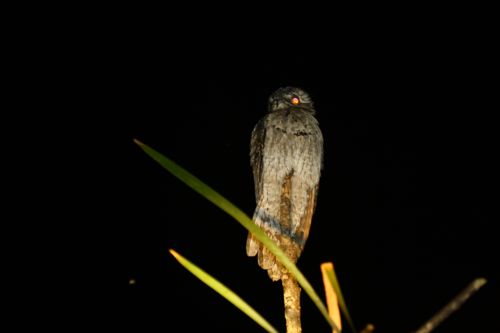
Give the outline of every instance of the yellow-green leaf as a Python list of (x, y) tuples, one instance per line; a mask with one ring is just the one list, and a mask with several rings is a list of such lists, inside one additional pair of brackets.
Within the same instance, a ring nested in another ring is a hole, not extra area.
[(179, 263), (199, 279), (222, 296), (264, 328), (268, 332), (277, 333), (278, 331), (256, 311), (247, 303), (242, 299), (239, 296), (216, 279), (188, 260), (175, 251), (171, 249), (169, 251)]
[(336, 291), (335, 291), (328, 275), (328, 271), (333, 270), (333, 264), (330, 262), (321, 264), (320, 268), (321, 270), (327, 304), (328, 310), (330, 317), (338, 328), (341, 330), (339, 331), (333, 328), (333, 333), (340, 333), (342, 329), (342, 325), (338, 303), (338, 299)]
[(328, 263), (331, 265), (324, 265), (324, 271), (336, 294), (340, 308), (342, 312), (346, 318), (352, 331), (355, 333), (357, 332), (354, 325), (346, 305), (336, 276), (334, 268), (332, 263)]

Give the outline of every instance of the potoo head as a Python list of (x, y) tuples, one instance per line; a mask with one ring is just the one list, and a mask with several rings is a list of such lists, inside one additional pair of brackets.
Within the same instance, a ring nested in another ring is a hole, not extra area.
[(273, 112), (287, 110), (291, 111), (296, 110), (302, 110), (310, 113), (315, 114), (313, 103), (310, 97), (306, 92), (299, 88), (293, 87), (282, 87), (277, 90), (270, 96), (269, 101), (268, 111)]

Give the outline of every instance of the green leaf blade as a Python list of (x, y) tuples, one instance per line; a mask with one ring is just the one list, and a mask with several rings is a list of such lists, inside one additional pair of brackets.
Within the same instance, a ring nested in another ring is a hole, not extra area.
[(357, 333), (357, 331), (354, 325), (350, 315), (347, 307), (342, 293), (340, 287), (335, 271), (332, 264), (332, 267), (325, 270), (330, 283), (335, 291), (337, 295), (340, 309), (346, 318), (349, 325), (352, 331), (352, 332)]
[(171, 248), (169, 251), (180, 264), (207, 285), (235, 306), (252, 319), (268, 332), (277, 333), (278, 331), (255, 310), (235, 293), (223, 284), (187, 259), (182, 256)]

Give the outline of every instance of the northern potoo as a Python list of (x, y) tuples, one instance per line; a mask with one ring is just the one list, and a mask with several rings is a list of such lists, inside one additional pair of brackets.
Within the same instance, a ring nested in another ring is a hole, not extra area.
[[(280, 246), (292, 261), (296, 262), (302, 251), (308, 236), (315, 207), (323, 155), (323, 137), (316, 119), (313, 104), (308, 94), (299, 88), (285, 87), (277, 90), (269, 97), (268, 112), (257, 124), (251, 134), (250, 157), (254, 176), (256, 200), (257, 205), (253, 217), (254, 223), (264, 229), (269, 237)], [(281, 279), (286, 270), (267, 249), (249, 233), (246, 246), (247, 256), (258, 256), (258, 265), (266, 270), (273, 281)]]

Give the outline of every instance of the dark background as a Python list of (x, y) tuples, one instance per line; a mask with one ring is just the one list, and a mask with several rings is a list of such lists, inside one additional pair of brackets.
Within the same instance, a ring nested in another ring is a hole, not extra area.
[[(262, 34), (231, 34), (231, 25), (179, 35), (177, 27), (158, 20), (130, 16), (96, 29), (91, 21), (67, 36), (68, 45), (52, 61), (62, 68), (61, 83), (71, 106), (77, 105), (78, 111), (62, 117), (69, 123), (63, 130), (77, 136), (87, 159), (75, 150), (67, 150), (68, 163), (85, 167), (66, 178), (69, 187), (85, 188), (75, 197), (61, 193), (74, 209), (65, 218), (73, 222), (66, 243), (83, 240), (82, 252), (92, 255), (84, 265), (93, 301), (82, 310), (82, 323), (98, 317), (100, 327), (148, 332), (165, 331), (261, 332), (258, 326), (179, 265), (167, 252), (171, 247), (203, 268), (245, 299), (276, 327), (284, 332), (281, 285), (270, 281), (254, 259), (245, 255), (246, 229), (164, 170), (140, 150), (131, 140), (137, 138), (182, 165), (250, 215), (254, 208), (253, 180), (249, 162), (249, 141), (252, 128), (267, 110), (267, 97), (277, 88), (289, 85), (301, 87), (312, 95), (325, 142), (325, 161), (317, 207), (310, 236), (298, 266), (322, 297), (321, 262), (333, 261), (351, 314), (359, 329), (371, 321), (379, 332), (407, 332), (417, 328), (477, 276), (487, 278), (490, 282), (440, 327), (439, 332), (481, 332), (497, 327), (492, 309), (498, 309), (498, 261), (494, 255), (498, 234), (493, 230), (494, 180), (497, 170), (492, 164), (497, 155), (494, 92), (494, 44), (488, 36), (489, 22), (436, 22), (431, 26), (427, 20), (370, 21), (356, 20), (323, 26), (316, 32), (303, 32), (295, 25), (287, 29), (279, 26)], [(329, 332), (329, 327), (308, 297), (302, 294), (302, 319), (304, 332)], [(327, 37), (313, 38), (325, 31)]]

